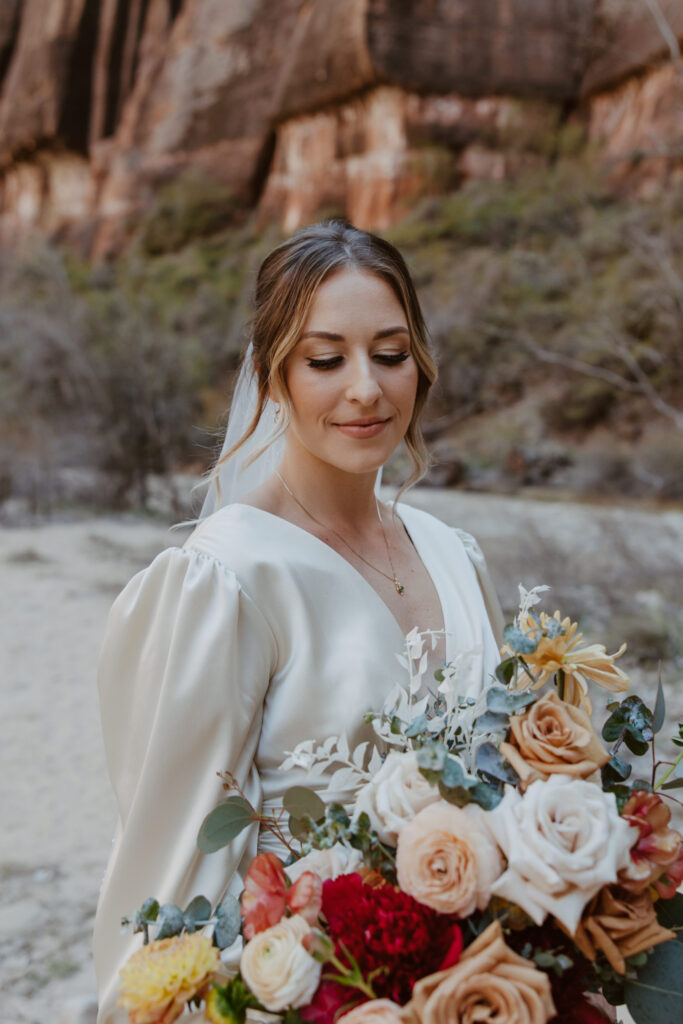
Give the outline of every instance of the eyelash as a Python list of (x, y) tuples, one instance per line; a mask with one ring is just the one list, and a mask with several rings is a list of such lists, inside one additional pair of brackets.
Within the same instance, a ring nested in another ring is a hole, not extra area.
[[(310, 367), (323, 370), (330, 370), (340, 365), (343, 360), (343, 356), (338, 356), (328, 359), (319, 359), (309, 358), (306, 364)], [(395, 355), (385, 354), (380, 354), (374, 357), (387, 365), (397, 365), (405, 361), (410, 354), (406, 351)]]

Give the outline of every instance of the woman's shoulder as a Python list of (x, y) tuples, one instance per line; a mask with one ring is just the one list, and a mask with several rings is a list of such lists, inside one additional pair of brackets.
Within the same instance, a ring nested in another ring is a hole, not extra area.
[(281, 543), (281, 539), (278, 535), (279, 518), (252, 505), (233, 503), (218, 510), (199, 522), (182, 547), (190, 553), (209, 555), (231, 567), (260, 556)]
[(483, 559), (481, 548), (473, 535), (462, 528), (449, 525), (434, 515), (422, 509), (403, 503), (399, 503), (396, 507), (401, 519), (410, 532), (414, 533), (418, 530), (438, 541), (445, 543), (455, 543), (461, 545), (472, 560)]

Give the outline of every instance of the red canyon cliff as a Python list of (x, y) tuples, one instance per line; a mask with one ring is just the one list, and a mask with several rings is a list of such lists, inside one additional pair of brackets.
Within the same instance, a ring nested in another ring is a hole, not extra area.
[(49, 0), (5, 0), (0, 7), (0, 241), (10, 242), (34, 230), (68, 239), (91, 256), (103, 256), (123, 246), (160, 185), (190, 172), (229, 189), (237, 208), (257, 208), (292, 229), (321, 210), (342, 210), (359, 225), (383, 227), (394, 221), (414, 198), (473, 177), (502, 178), (551, 159), (570, 136), (607, 163), (615, 182), (643, 193), (683, 173), (683, 80), (678, 42), (683, 36), (683, 0)]

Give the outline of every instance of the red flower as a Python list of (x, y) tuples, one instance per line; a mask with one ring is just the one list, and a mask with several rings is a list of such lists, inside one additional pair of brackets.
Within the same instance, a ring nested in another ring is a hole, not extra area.
[[(366, 980), (376, 971), (371, 983), (377, 997), (390, 999), (402, 1005), (409, 1000), (415, 982), (425, 976), (458, 962), (462, 948), (462, 937), (454, 915), (443, 915), (419, 903), (407, 894), (388, 885), (374, 888), (364, 884), (360, 875), (351, 873), (323, 883), (322, 911), (327, 923), (326, 931), (335, 945), (336, 956), (343, 962), (348, 962), (345, 950), (355, 958)], [(319, 1024), (333, 1021), (335, 1012), (351, 1000), (354, 990), (324, 980), (310, 1006), (300, 1011), (305, 1020)]]
[(586, 1001), (582, 1000), (574, 1003), (568, 1012), (563, 1013), (552, 1019), (552, 1024), (603, 1024), (611, 1019), (594, 1006)]
[(610, 1019), (603, 1011), (591, 1003), (583, 990), (583, 966), (578, 962), (573, 968), (567, 971), (560, 977), (550, 976), (553, 998), (557, 1011), (557, 1016), (552, 1019), (552, 1024), (603, 1024)]

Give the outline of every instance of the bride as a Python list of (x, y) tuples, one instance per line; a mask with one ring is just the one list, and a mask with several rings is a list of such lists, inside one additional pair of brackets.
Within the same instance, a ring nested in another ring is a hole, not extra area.
[(373, 735), (362, 714), (380, 707), (401, 673), (395, 657), (412, 627), (440, 631), (438, 662), (465, 650), (477, 652), (469, 685), (476, 693), (498, 662), (499, 610), (479, 548), (470, 536), (404, 504), (382, 505), (375, 494), (378, 470), (403, 440), (415, 466), (409, 485), (427, 466), (419, 416), (436, 373), (415, 288), (400, 253), (386, 241), (335, 220), (301, 230), (266, 257), (257, 279), (251, 341), (237, 387), (223, 455), (216, 466), (203, 518), (182, 548), (168, 548), (128, 584), (113, 606), (104, 642), (99, 677), (105, 749), (120, 820), (97, 911), (94, 953), (100, 992), (100, 1024), (127, 1019), (116, 1007), (118, 971), (140, 940), (120, 933), (120, 920), (150, 896), (184, 905), (198, 893), (215, 903), (228, 890), (240, 894), (240, 872), (269, 838), (252, 827), (219, 853), (201, 855), (195, 841), (204, 816), (225, 797), (217, 772), (231, 772), (251, 804), (271, 810), (290, 786), (303, 783), (336, 800), (323, 779), (301, 768), (278, 771), (285, 754), (301, 741), (345, 733), (352, 747)]

